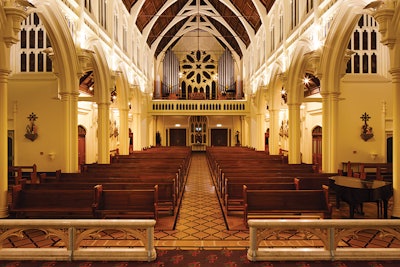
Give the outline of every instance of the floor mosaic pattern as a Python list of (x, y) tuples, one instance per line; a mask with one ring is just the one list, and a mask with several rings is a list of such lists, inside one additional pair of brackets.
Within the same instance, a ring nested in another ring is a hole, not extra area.
[(226, 226), (216, 193), (211, 178), (206, 160), (205, 155), (201, 153), (192, 153), (192, 162), (189, 173), (184, 195), (181, 206), (175, 230), (171, 231), (155, 231), (155, 239), (156, 237), (155, 245), (159, 248), (172, 247), (187, 248), (194, 247), (199, 248), (243, 248), (243, 246), (248, 246), (248, 231), (229, 231)]

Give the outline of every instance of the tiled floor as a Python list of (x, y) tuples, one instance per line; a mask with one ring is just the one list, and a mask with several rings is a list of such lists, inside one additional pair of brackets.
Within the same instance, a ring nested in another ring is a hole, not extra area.
[(156, 240), (155, 245), (160, 248), (176, 247), (185, 248), (241, 248), (248, 246), (248, 231), (229, 231), (226, 226), (208, 168), (205, 155), (201, 153), (192, 153), (192, 161), (186, 186), (175, 230), (171, 231), (156, 231), (155, 236)]

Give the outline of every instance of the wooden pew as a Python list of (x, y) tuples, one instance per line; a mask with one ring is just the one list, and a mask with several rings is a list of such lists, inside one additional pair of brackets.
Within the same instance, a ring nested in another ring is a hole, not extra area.
[(87, 173), (79, 174), (81, 173), (60, 173), (56, 179), (49, 180), (49, 184), (55, 183), (60, 185), (63, 184), (76, 184), (89, 183), (93, 185), (100, 184), (104, 185), (104, 189), (131, 189), (136, 186), (139, 188), (141, 183), (142, 184), (150, 186), (159, 185), (159, 209), (162, 210), (168, 211), (173, 215), (177, 212), (178, 206), (181, 198), (183, 197), (184, 185), (183, 181), (179, 182), (177, 176), (178, 175), (158, 174), (143, 174), (138, 176), (120, 177), (99, 177), (94, 173), (89, 174)]
[(280, 183), (276, 183), (270, 182), (272, 183), (260, 182), (249, 183), (239, 182), (230, 182), (228, 178), (226, 181), (226, 193), (224, 197), (224, 202), (223, 204), (227, 215), (231, 211), (243, 211), (244, 207), (243, 190), (243, 185), (247, 185), (247, 189), (274, 190), (295, 190), (296, 188), (294, 182)]
[(296, 187), (297, 190), (317, 190), (321, 188), (322, 188), (323, 185), (328, 186), (330, 185), (330, 181), (329, 177), (320, 177), (316, 176), (318, 177), (298, 177), (294, 178), (294, 183)]
[(158, 213), (158, 186), (156, 185), (153, 189), (111, 190), (103, 189), (102, 185), (97, 185), (95, 188), (95, 204), (93, 208), (93, 211), (96, 218), (148, 218), (157, 219)]
[[(140, 182), (118, 183), (101, 183), (103, 189), (110, 190), (133, 190), (150, 189), (154, 189), (154, 186), (158, 185), (158, 210), (167, 212), (171, 215), (174, 215), (178, 208), (177, 205), (177, 197), (175, 193), (175, 188), (174, 181), (164, 182)], [(23, 189), (30, 190), (55, 190), (59, 189), (68, 190), (74, 190), (91, 189), (95, 187), (98, 183), (94, 182), (55, 182), (53, 183), (29, 184), (21, 184)]]
[(22, 179), (26, 179), (28, 183), (38, 183), (40, 182), (37, 170), (37, 166), (38, 165), (34, 164), (33, 165), (23, 166), (8, 166), (8, 183), (11, 185), (15, 185), (19, 184)]
[(23, 218), (93, 218), (92, 207), (94, 203), (94, 189), (79, 189), (75, 190), (61, 189), (47, 189), (29, 190), (23, 189), (21, 184), (12, 187), (12, 199), (9, 208), (10, 217)]
[(320, 190), (249, 190), (245, 184), (243, 187), (244, 209), (244, 221), (247, 225), (248, 218), (253, 218), (269, 216), (283, 217), (287, 216), (300, 217), (304, 215), (318, 215), (324, 218), (331, 218), (332, 212), (332, 207), (328, 199), (328, 188), (325, 186)]

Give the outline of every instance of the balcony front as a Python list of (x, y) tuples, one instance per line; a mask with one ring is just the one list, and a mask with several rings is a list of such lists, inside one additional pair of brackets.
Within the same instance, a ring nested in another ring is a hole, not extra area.
[(172, 99), (154, 99), (151, 104), (149, 108), (149, 113), (153, 115), (246, 115), (249, 113), (249, 109), (248, 102), (243, 99), (238, 100), (234, 99), (228, 100), (224, 99), (218, 100), (200, 100), (192, 99), (188, 100)]

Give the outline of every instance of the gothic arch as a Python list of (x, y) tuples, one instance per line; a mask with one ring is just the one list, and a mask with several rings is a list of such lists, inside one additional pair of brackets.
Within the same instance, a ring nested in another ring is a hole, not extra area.
[(80, 71), (76, 48), (71, 35), (70, 30), (65, 20), (59, 19), (65, 17), (57, 5), (52, 4), (50, 0), (44, 0), (37, 3), (35, 11), (42, 21), (46, 29), (46, 31), (51, 41), (54, 54), (53, 65), (54, 71), (59, 80), (59, 84), (64, 85), (58, 88), (60, 94), (65, 93), (71, 93), (78, 94), (78, 79), (77, 75)]
[(348, 42), (349, 41), (354, 28), (360, 17), (367, 2), (367, 1), (355, 1), (349, 4), (351, 2), (343, 2), (335, 16), (325, 41), (330, 46), (324, 46), (321, 56), (320, 67), (322, 74), (330, 74), (328, 75), (324, 75), (321, 82), (329, 86), (330, 87), (321, 85), (321, 91), (336, 92), (340, 93), (340, 79), (344, 76), (346, 64), (345, 58)]

